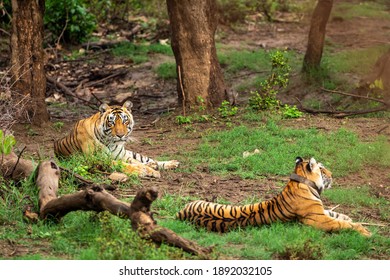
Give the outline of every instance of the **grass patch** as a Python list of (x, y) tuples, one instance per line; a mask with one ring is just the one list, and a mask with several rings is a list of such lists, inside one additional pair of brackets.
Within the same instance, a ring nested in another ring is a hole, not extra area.
[(176, 68), (176, 63), (174, 62), (167, 62), (159, 64), (155, 70), (156, 73), (159, 78), (168, 79), (174, 79), (177, 77)]
[(364, 2), (355, 3), (353, 2), (346, 2), (338, 3), (335, 7), (333, 12), (333, 16), (337, 17), (341, 17), (345, 19), (362, 18), (390, 19), (390, 15), (384, 1), (366, 1)]
[(361, 75), (368, 73), (370, 71), (377, 60), (382, 54), (388, 50), (388, 45), (380, 45), (362, 49), (346, 50), (338, 52), (332, 54), (324, 55), (324, 63), (329, 69), (333, 73), (353, 73)]
[(128, 58), (132, 60), (135, 64), (139, 64), (148, 61), (148, 54), (153, 53), (158, 53), (166, 55), (173, 55), (172, 49), (169, 45), (153, 44), (136, 44), (128, 42), (123, 42), (115, 46), (112, 50), (113, 55), (116, 56)]
[[(222, 174), (236, 174), (244, 178), (252, 178), (259, 176), (271, 174), (288, 175), (291, 171), (296, 156), (309, 157), (313, 156), (334, 172), (334, 176), (342, 176), (351, 172), (356, 172), (366, 164), (376, 165), (384, 167), (390, 165), (390, 152), (382, 152), (389, 151), (389, 143), (381, 136), (371, 143), (360, 142), (356, 134), (343, 129), (329, 133), (324, 133), (315, 129), (295, 129), (279, 127), (274, 121), (269, 121), (259, 128), (252, 128), (241, 125), (229, 130), (213, 133), (206, 136), (199, 148), (191, 157), (194, 164), (208, 164), (211, 171)], [(246, 158), (242, 156), (244, 151), (252, 151), (259, 148), (260, 153)]]

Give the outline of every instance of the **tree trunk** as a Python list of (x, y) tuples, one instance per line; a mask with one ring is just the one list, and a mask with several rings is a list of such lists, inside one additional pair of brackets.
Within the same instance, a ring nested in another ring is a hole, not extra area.
[(43, 34), (43, 19), (45, 4), (45, 0), (12, 0), (12, 12), (13, 16), (12, 23), (11, 46), (11, 72), (14, 86), (13, 89), (13, 99), (17, 101), (22, 112), (24, 119), (37, 125), (41, 125), (49, 120), (49, 116), (45, 102), (46, 84), (44, 65)]
[(333, 0), (319, 0), (315, 8), (312, 16), (309, 34), (308, 39), (308, 43), (306, 53), (304, 58), (303, 67), (302, 71), (308, 73), (312, 69), (319, 69), (323, 51), (325, 37), (326, 27), (331, 11), (333, 4)]
[(205, 106), (209, 108), (220, 106), (223, 100), (227, 100), (227, 91), (225, 86), (222, 72), (217, 57), (214, 37), (218, 22), (217, 13), (217, 5), (215, 0), (201, 0), (197, 1), (185, 0), (167, 0), (167, 5), (171, 28), (171, 35), (172, 47), (176, 61), (178, 77), (178, 89), (179, 103), (183, 106), (183, 110), (197, 106)]

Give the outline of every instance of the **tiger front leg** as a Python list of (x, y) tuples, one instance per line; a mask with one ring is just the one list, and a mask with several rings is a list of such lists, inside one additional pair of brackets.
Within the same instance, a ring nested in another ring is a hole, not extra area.
[(159, 161), (155, 162), (157, 165), (157, 169), (160, 170), (170, 170), (178, 168), (179, 164), (180, 165), (179, 161), (175, 160), (171, 160), (167, 161)]
[(127, 150), (126, 151), (126, 152), (124, 156), (123, 155), (123, 160), (127, 162), (132, 162), (135, 160), (144, 164), (151, 168), (155, 169), (156, 170), (166, 170), (175, 169), (179, 166), (180, 162), (176, 160), (162, 161), (157, 161), (153, 159), (138, 153)]
[(302, 218), (300, 218), (300, 222), (314, 227), (326, 231), (338, 231), (344, 229), (352, 229), (357, 231), (364, 236), (369, 237), (371, 236), (371, 232), (359, 223), (354, 223), (350, 221), (332, 218), (324, 213), (312, 213), (307, 215)]
[(332, 211), (333, 210), (324, 210), (324, 213), (329, 216), (336, 219), (341, 220), (352, 222), (352, 219), (348, 216), (347, 215)]

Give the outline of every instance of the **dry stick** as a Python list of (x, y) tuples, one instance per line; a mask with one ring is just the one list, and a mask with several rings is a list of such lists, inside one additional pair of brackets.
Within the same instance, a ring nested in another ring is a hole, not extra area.
[(83, 86), (90, 87), (91, 87), (104, 82), (105, 81), (112, 78), (126, 74), (128, 71), (125, 69), (119, 69), (117, 72), (110, 75), (97, 81), (88, 82)]
[(186, 116), (185, 103), (185, 95), (183, 86), (181, 76), (181, 69), (179, 64), (178, 66), (178, 74), (179, 82), (181, 90), (182, 96), (182, 104), (183, 116)]
[(340, 206), (340, 204), (337, 205), (330, 209), (330, 211), (332, 211)]
[(46, 77), (48, 81), (56, 86), (58, 86), (63, 92), (65, 94), (81, 100), (86, 103), (87, 103), (88, 106), (94, 110), (97, 110), (96, 105), (89, 101), (79, 97), (76, 95), (67, 87), (62, 83), (51, 77), (46, 75)]
[(363, 222), (359, 224), (363, 225), (374, 226), (384, 227), (386, 227), (389, 225), (383, 224), (371, 223), (365, 222)]
[(57, 39), (56, 45), (58, 48), (59, 44), (59, 43), (61, 39), (63, 36), (68, 24), (69, 20), (68, 16), (68, 12), (67, 10), (66, 16), (66, 20), (65, 25), (61, 33)]
[(349, 96), (353, 97), (366, 99), (381, 103), (385, 105), (389, 106), (389, 104), (383, 100), (366, 96), (362, 96), (348, 93), (340, 91), (335, 90), (331, 90), (323, 88), (321, 88), (321, 90), (332, 93), (339, 94), (347, 96)]
[(9, 36), (10, 38), (11, 34), (5, 30), (1, 28), (0, 27), (0, 31), (4, 33), (8, 36)]
[(16, 168), (19, 163), (22, 153), (25, 151), (26, 147), (25, 145), (22, 150), (19, 154), (17, 158), (17, 160), (14, 166), (10, 176), (12, 178), (16, 169)]
[(299, 99), (295, 97), (295, 98), (300, 104), (300, 106), (301, 110), (314, 114), (321, 114), (321, 113), (325, 114), (329, 114), (333, 115), (337, 118), (342, 118), (354, 115), (359, 115), (364, 114), (377, 112), (389, 110), (389, 105), (378, 108), (359, 111), (337, 111), (321, 110), (317, 110), (304, 107)]

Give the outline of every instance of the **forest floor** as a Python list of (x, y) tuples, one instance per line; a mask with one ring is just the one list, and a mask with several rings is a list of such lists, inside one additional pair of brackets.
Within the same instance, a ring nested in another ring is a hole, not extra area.
[[(202, 123), (193, 124), (192, 132), (188, 133), (185, 127), (177, 124), (175, 116), (181, 114), (181, 109), (177, 108), (176, 91), (176, 80), (161, 80), (152, 70), (154, 66), (166, 59), (156, 54), (155, 60), (125, 68), (129, 61), (114, 59), (108, 51), (99, 56), (101, 67), (108, 71), (124, 68), (128, 70), (123, 74), (106, 81), (97, 89), (93, 89), (98, 98), (110, 103), (119, 102), (118, 95), (131, 98), (134, 104), (134, 116), (136, 125), (132, 136), (140, 142), (128, 144), (130, 149), (155, 158), (168, 155), (173, 159), (184, 150), (195, 150), (201, 142), (203, 133), (211, 127), (216, 130), (226, 128), (224, 122)], [(188, 195), (194, 195), (208, 199), (219, 197), (234, 203), (238, 203), (256, 193), (272, 189), (280, 191), (277, 181), (285, 178), (242, 179), (237, 176), (219, 176), (209, 172), (207, 166), (200, 166), (192, 173), (177, 171), (163, 171), (160, 179), (142, 180), (139, 187), (158, 186), (161, 195), (165, 193)], [(301, 53), (305, 52), (308, 30), (307, 20), (303, 22), (279, 22), (244, 26), (234, 31), (225, 27), (220, 27), (218, 42), (240, 48), (245, 41), (248, 49), (265, 48), (289, 48)], [(64, 107), (49, 106), (53, 124), (62, 121), (63, 127), (57, 130), (53, 125), (34, 127), (24, 124), (17, 124), (12, 128), (19, 148), (26, 146), (25, 154), (30, 154), (36, 157), (44, 158), (53, 157), (52, 141), (67, 133), (76, 120), (90, 115), (95, 111), (76, 98), (70, 101), (68, 96), (68, 105)], [(385, 43), (390, 44), (390, 21), (376, 18), (357, 18), (347, 19), (340, 17), (331, 17), (327, 27), (327, 36), (332, 43), (345, 50), (358, 49)], [(367, 117), (335, 118), (331, 116), (306, 114), (299, 119), (283, 120), (281, 124), (286, 127), (303, 128), (314, 128), (326, 131), (335, 131), (340, 128), (345, 128), (354, 132), (362, 139), (371, 140), (382, 134), (390, 140), (390, 119), (386, 117)], [(367, 166), (364, 171), (335, 179), (338, 185), (349, 187), (371, 185), (373, 193), (390, 200), (390, 182), (389, 171)], [(68, 77), (62, 77), (61, 82), (68, 78), (76, 80), (102, 69), (93, 69), (84, 61), (80, 60), (49, 69), (49, 75), (58, 78), (66, 72)], [(281, 100), (293, 100), (296, 96), (302, 100), (315, 97), (316, 92), (308, 92), (305, 83), (296, 79), (285, 96), (281, 96)], [(114, 191), (119, 196), (136, 192), (137, 189)], [(351, 84), (359, 83), (364, 77), (351, 75), (350, 80)], [(241, 94), (238, 105), (245, 105), (245, 93)], [(376, 217), (374, 212), (365, 214), (381, 223), (380, 217)], [(228, 80), (228, 86), (233, 86), (238, 80)], [(182, 159), (181, 166), (183, 170), (189, 165)], [(239, 125), (239, 118), (232, 120), (233, 125)], [(172, 113), (161, 113), (168, 108), (172, 108)], [(89, 102), (97, 104), (92, 96)], [(149, 97), (156, 93), (159, 98)], [(129, 85), (133, 90), (128, 92)], [(65, 100), (63, 95), (60, 100)]]

